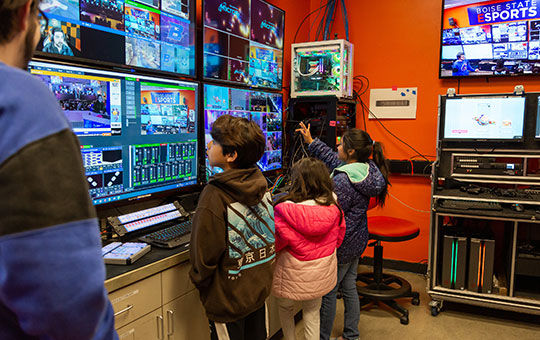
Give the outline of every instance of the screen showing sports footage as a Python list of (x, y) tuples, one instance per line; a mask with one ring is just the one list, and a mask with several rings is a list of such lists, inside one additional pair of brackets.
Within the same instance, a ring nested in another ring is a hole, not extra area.
[[(282, 94), (257, 91), (252, 91), (228, 87), (211, 85), (204, 85), (204, 115), (205, 143), (208, 144), (212, 138), (210, 133), (213, 122), (219, 117), (226, 114), (238, 117), (242, 117), (256, 122), (263, 132), (266, 142), (265, 151), (261, 159), (257, 164), (262, 171), (268, 171), (282, 168), (282, 142), (283, 136), (282, 111), (283, 101)], [(206, 159), (207, 177), (222, 171), (221, 169), (210, 167)]]
[(55, 96), (81, 143), (81, 151), (91, 198), (95, 205), (148, 195), (196, 184), (197, 178), (197, 83), (187, 82), (158, 77), (134, 76), (130, 74), (33, 61), (29, 66), (29, 71), (43, 81)]
[(440, 77), (510, 76), (540, 73), (540, 1), (516, 0), (510, 1), (492, 0), (484, 1), (450, 0), (443, 0), (443, 21), (441, 37)]
[(261, 0), (204, 0), (204, 77), (257, 87), (280, 89), (282, 85), (283, 61), (284, 11)]
[(147, 69), (191, 76), (195, 76), (195, 0), (42, 0), (40, 7), (47, 18), (41, 18), (41, 35), (37, 50), (37, 56), (96, 62), (139, 69)]

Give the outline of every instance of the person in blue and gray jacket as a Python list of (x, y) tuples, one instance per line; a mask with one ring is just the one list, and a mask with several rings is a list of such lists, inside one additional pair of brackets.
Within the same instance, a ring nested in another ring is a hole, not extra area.
[(39, 38), (38, 0), (3, 0), (0, 4), (0, 126), (5, 127), (0, 135), (0, 340), (118, 340), (114, 325), (113, 309), (104, 286), (105, 268), (101, 254), (101, 241), (95, 210), (90, 199), (80, 152), (80, 145), (56, 99), (42, 81), (25, 71)]
[(317, 138), (313, 139), (310, 132), (310, 127), (301, 122), (299, 130), (308, 146), (308, 150), (314, 157), (323, 161), (332, 172), (331, 176), (333, 180), (338, 201), (345, 215), (346, 231), (342, 245), (337, 249), (338, 263), (338, 282), (335, 288), (323, 297), (321, 309), (321, 329), (320, 336), (321, 340), (328, 340), (331, 333), (336, 311), (336, 297), (339, 286), (343, 295), (345, 310), (344, 331), (341, 339), (354, 340), (359, 338), (358, 326), (360, 310), (359, 298), (356, 287), (357, 270), (359, 259), (366, 247), (369, 237), (366, 212), (368, 208), (370, 197), (376, 197), (380, 205), (384, 204), (389, 183), (388, 178), (389, 169), (383, 151), (381, 143), (373, 141), (367, 132), (357, 129), (351, 129), (343, 134), (337, 153)]

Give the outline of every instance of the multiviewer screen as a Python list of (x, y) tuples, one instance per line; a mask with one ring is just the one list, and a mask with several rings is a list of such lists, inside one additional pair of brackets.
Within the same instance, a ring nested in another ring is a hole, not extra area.
[[(282, 168), (282, 94), (257, 91), (252, 91), (220, 86), (208, 85), (204, 85), (205, 141), (207, 144), (211, 139), (210, 133), (213, 122), (222, 115), (227, 114), (248, 119), (256, 122), (262, 130), (265, 137), (266, 143), (265, 151), (261, 159), (258, 163), (259, 168), (263, 171), (278, 169)], [(207, 161), (207, 175), (212, 175), (220, 171), (218, 168), (210, 168)]]
[[(37, 51), (53, 54), (62, 58), (78, 58), (183, 74), (195, 76), (195, 0), (187, 0), (42, 0), (40, 7), (47, 17), (49, 26), (42, 25), (40, 42)], [(44, 24), (46, 19), (42, 18)]]
[(134, 75), (40, 62), (30, 62), (29, 71), (40, 78), (54, 94), (81, 143), (81, 151), (90, 192), (94, 204), (101, 204), (196, 184), (197, 174), (197, 83)]

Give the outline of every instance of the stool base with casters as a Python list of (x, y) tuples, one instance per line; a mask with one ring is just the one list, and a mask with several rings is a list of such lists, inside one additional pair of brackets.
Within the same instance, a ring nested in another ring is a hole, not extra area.
[(420, 301), (419, 297), (419, 293), (412, 291), (410, 283), (406, 280), (397, 276), (383, 273), (383, 248), (380, 241), (398, 242), (409, 240), (415, 238), (419, 233), (419, 228), (414, 226), (413, 223), (407, 220), (383, 216), (377, 216), (372, 218), (368, 218), (368, 226), (370, 233), (370, 239), (376, 240), (368, 246), (374, 246), (374, 257), (373, 272), (361, 273), (357, 274), (357, 290), (360, 297), (361, 307), (371, 303), (382, 303), (388, 306), (400, 314), (400, 322), (405, 325), (409, 323), (408, 310), (398, 304), (394, 299), (403, 298), (412, 298), (412, 305), (419, 305)]

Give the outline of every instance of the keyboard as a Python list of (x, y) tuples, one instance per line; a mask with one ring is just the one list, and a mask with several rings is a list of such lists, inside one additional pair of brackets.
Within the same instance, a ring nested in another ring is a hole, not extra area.
[(500, 203), (494, 202), (475, 201), (463, 200), (451, 200), (446, 199), (438, 203), (439, 207), (447, 209), (462, 210), (492, 210), (499, 211), (503, 209)]
[(140, 240), (162, 248), (173, 248), (181, 245), (185, 245), (189, 244), (190, 240), (191, 228), (191, 220), (188, 220), (169, 227), (153, 232), (144, 236), (140, 238)]

